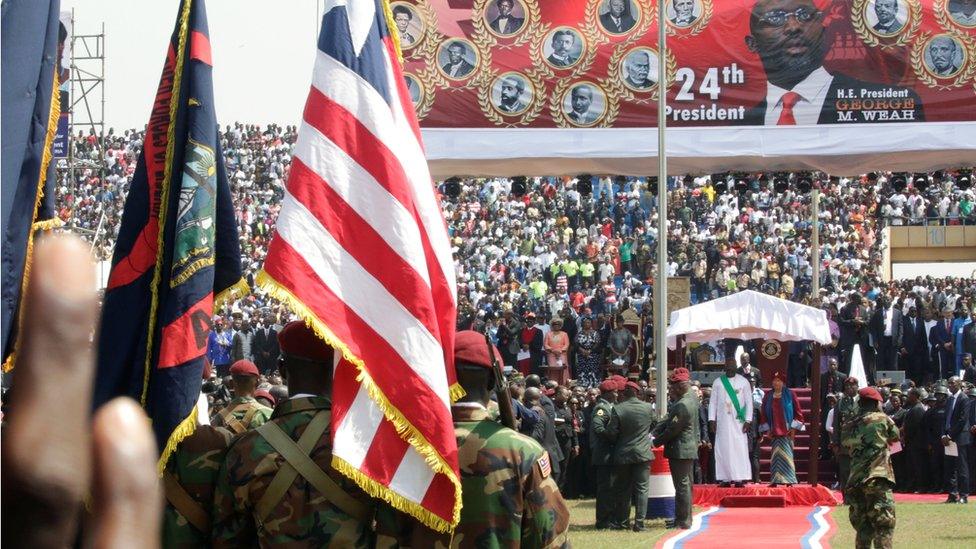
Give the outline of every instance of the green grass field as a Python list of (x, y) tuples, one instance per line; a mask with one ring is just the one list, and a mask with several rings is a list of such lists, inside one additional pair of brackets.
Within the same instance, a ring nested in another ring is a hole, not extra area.
[[(976, 548), (976, 504), (962, 505), (951, 505), (927, 503), (897, 504), (896, 511), (898, 521), (894, 541), (894, 547), (937, 549)], [(610, 549), (649, 548), (669, 531), (664, 528), (663, 521), (646, 521), (647, 531), (639, 533), (624, 531), (597, 531), (593, 529), (594, 515), (594, 500), (567, 500), (570, 511), (570, 540), (575, 548)], [(849, 522), (847, 507), (837, 507), (831, 513), (839, 529), (831, 540), (831, 546), (838, 549), (854, 548), (854, 532)]]

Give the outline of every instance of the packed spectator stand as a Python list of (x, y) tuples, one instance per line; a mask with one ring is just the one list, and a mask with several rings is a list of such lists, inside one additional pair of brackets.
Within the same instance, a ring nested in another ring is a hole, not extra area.
[[(894, 174), (881, 171), (856, 177), (828, 178), (810, 174), (721, 174), (668, 178), (668, 276), (689, 277), (693, 304), (748, 288), (828, 310), (838, 343), (826, 351), (820, 372), (828, 376), (831, 358), (839, 358), (841, 373), (849, 371), (850, 343), (861, 342), (870, 384), (883, 385), (886, 412), (902, 423), (908, 412), (904, 399), (914, 387), (916, 401), (933, 403), (948, 378), (959, 375), (963, 383), (976, 384), (976, 369), (962, 357), (976, 351), (976, 276), (883, 281), (882, 270), (885, 225), (976, 225), (976, 211), (969, 173)], [(654, 389), (647, 385), (654, 354), (651, 306), (655, 273), (658, 200), (650, 177), (580, 176), (574, 177), (452, 178), (437, 185), (455, 256), (459, 294), (458, 328), (487, 329), (513, 372), (543, 375), (550, 393), (572, 412), (571, 428), (558, 431), (564, 459), (562, 486), (570, 497), (593, 494), (587, 474), (588, 413), (599, 393), (594, 387), (611, 371), (639, 377), (645, 399), (654, 402)], [(103, 148), (94, 133), (72, 135), (72, 168), (64, 162), (58, 172), (57, 212), (67, 228), (91, 240), (98, 260), (110, 260), (128, 188), (142, 144), (143, 131), (107, 131)], [(294, 126), (235, 124), (222, 131), (222, 146), (239, 226), (243, 265), (250, 284), (262, 263), (283, 195), (297, 132)], [(217, 315), (209, 354), (218, 371), (238, 358), (250, 358), (261, 367), (270, 404), (287, 394), (271, 360), (261, 360), (251, 342), (255, 329), (280, 326), (292, 317), (285, 307), (256, 290)], [(912, 349), (880, 349), (888, 340), (887, 311), (896, 309), (906, 326), (921, 318), (922, 334)], [(813, 296), (811, 201), (808, 186), (820, 185), (820, 293)], [(810, 351), (799, 344), (791, 349), (790, 387), (805, 387), (808, 382)], [(843, 320), (855, 294), (864, 297), (868, 329), (849, 338)], [(899, 488), (917, 491), (943, 491), (942, 477), (906, 478)], [(214, 410), (230, 395), (219, 376), (206, 385)], [(906, 382), (889, 384), (873, 375), (877, 371), (905, 370)], [(943, 323), (947, 324), (951, 350), (931, 336)], [(823, 402), (836, 401), (842, 385), (824, 387)], [(925, 442), (925, 456), (937, 463), (939, 447)], [(706, 466), (698, 471), (700, 480), (709, 480)], [(829, 459), (831, 449), (825, 445), (820, 456)], [(898, 467), (907, 476), (908, 462)]]

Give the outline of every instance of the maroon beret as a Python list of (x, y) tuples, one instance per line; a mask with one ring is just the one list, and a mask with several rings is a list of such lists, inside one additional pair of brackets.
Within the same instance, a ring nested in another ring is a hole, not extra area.
[(778, 379), (783, 382), (785, 383), (786, 379), (785, 380), (785, 375), (780, 371), (775, 371), (773, 375), (773, 380)]
[(872, 387), (866, 387), (858, 390), (858, 395), (862, 398), (878, 401), (876, 402), (882, 402), (882, 398), (878, 390)]
[(680, 367), (673, 370), (668, 380), (674, 383), (679, 382), (686, 382), (690, 381), (690, 374), (687, 368)]
[(312, 361), (332, 363), (333, 359), (333, 348), (316, 335), (314, 331), (302, 320), (289, 322), (280, 332), (277, 337), (282, 354), (288, 356)]
[(617, 390), (617, 387), (615, 383), (612, 379), (606, 379), (599, 384), (599, 390), (602, 392), (611, 392)]
[(245, 359), (234, 362), (230, 369), (230, 374), (235, 375), (251, 376), (256, 377), (260, 375), (256, 365), (252, 362)]
[(276, 404), (276, 400), (274, 396), (268, 391), (264, 389), (259, 389), (255, 391), (254, 396), (256, 398), (263, 398), (271, 402), (273, 408)]
[(639, 393), (641, 390), (640, 386), (635, 382), (631, 381), (626, 381), (625, 383), (625, 387), (631, 389), (637, 393)]
[[(492, 361), (488, 351), (488, 346), (484, 334), (473, 330), (464, 330), (456, 333), (454, 345), (454, 355), (456, 363), (462, 363), (490, 368), (492, 367)], [(491, 347), (499, 366), (503, 363), (500, 353), (493, 344)]]
[(859, 384), (859, 379), (853, 376), (849, 376), (845, 381), (845, 383), (854, 383), (855, 385)]

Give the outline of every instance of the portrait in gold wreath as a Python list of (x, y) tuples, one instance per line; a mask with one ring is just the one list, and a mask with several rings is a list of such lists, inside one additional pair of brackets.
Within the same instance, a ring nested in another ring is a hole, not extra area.
[(580, 127), (589, 127), (598, 124), (606, 114), (607, 106), (607, 99), (605, 91), (598, 85), (592, 82), (586, 81), (572, 84), (564, 93), (561, 100), (563, 113), (570, 124)]
[(696, 24), (700, 18), (703, 10), (701, 0), (660, 0), (666, 2), (665, 9), (665, 15), (669, 25), (681, 29), (689, 28)]
[(399, 39), (401, 49), (408, 50), (418, 46), (423, 40), (426, 30), (426, 24), (414, 5), (404, 2), (393, 2), (391, 5), (391, 11)]
[(580, 62), (586, 45), (585, 39), (579, 31), (570, 27), (562, 26), (551, 30), (544, 39), (542, 47), (543, 59), (546, 64), (555, 69), (563, 69), (572, 68)]
[(410, 73), (404, 73), (404, 79), (411, 101), (415, 107), (418, 105), (422, 98), (424, 93), (424, 88), (422, 82), (417, 77)]
[[(976, 0), (947, 0), (946, 11), (948, 11), (949, 19), (955, 24), (968, 29), (976, 29)], [(946, 0), (941, 1), (946, 3)]]
[(939, 79), (949, 79), (954, 78), (966, 67), (968, 60), (967, 47), (956, 37), (951, 34), (945, 33), (933, 36), (925, 43), (923, 64), (926, 72), (933, 77)]
[(868, 0), (863, 3), (860, 14), (864, 21), (866, 30), (871, 33), (882, 38), (888, 38), (898, 35), (907, 28), (910, 16), (909, 0)]
[(658, 82), (659, 58), (656, 50), (648, 47), (639, 46), (628, 51), (621, 61), (620, 81), (626, 87), (635, 92), (648, 92), (655, 88)]
[(436, 59), (438, 71), (445, 77), (453, 81), (464, 80), (472, 76), (480, 63), (479, 52), (469, 40), (458, 38), (452, 38), (443, 42), (438, 49)]
[(489, 32), (497, 36), (505, 38), (515, 36), (526, 28), (527, 17), (525, 6), (521, 0), (488, 0), (483, 16)]
[(598, 12), (598, 18), (601, 29), (605, 32), (611, 35), (623, 35), (635, 28), (642, 17), (641, 9), (634, 0), (602, 0)]
[(527, 111), (535, 99), (535, 88), (529, 79), (523, 74), (516, 72), (508, 72), (499, 76), (492, 81), (490, 94), (492, 107), (495, 111), (504, 116), (519, 116)]

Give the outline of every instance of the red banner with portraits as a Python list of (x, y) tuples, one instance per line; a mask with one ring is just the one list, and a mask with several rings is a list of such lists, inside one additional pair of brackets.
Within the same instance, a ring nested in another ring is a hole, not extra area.
[(667, 77), (667, 125), (674, 128), (768, 126), (874, 126), (881, 123), (921, 125), (976, 122), (976, 0), (665, 0), (667, 47), (663, 60), (658, 52), (658, 0), (401, 0), (391, 4), (402, 47), (407, 82), (423, 129), (434, 135), (434, 156), (461, 158), (468, 153), (462, 144), (451, 144), (452, 153), (445, 153), (437, 129), (528, 129), (649, 128), (657, 126), (658, 66), (663, 62)]

